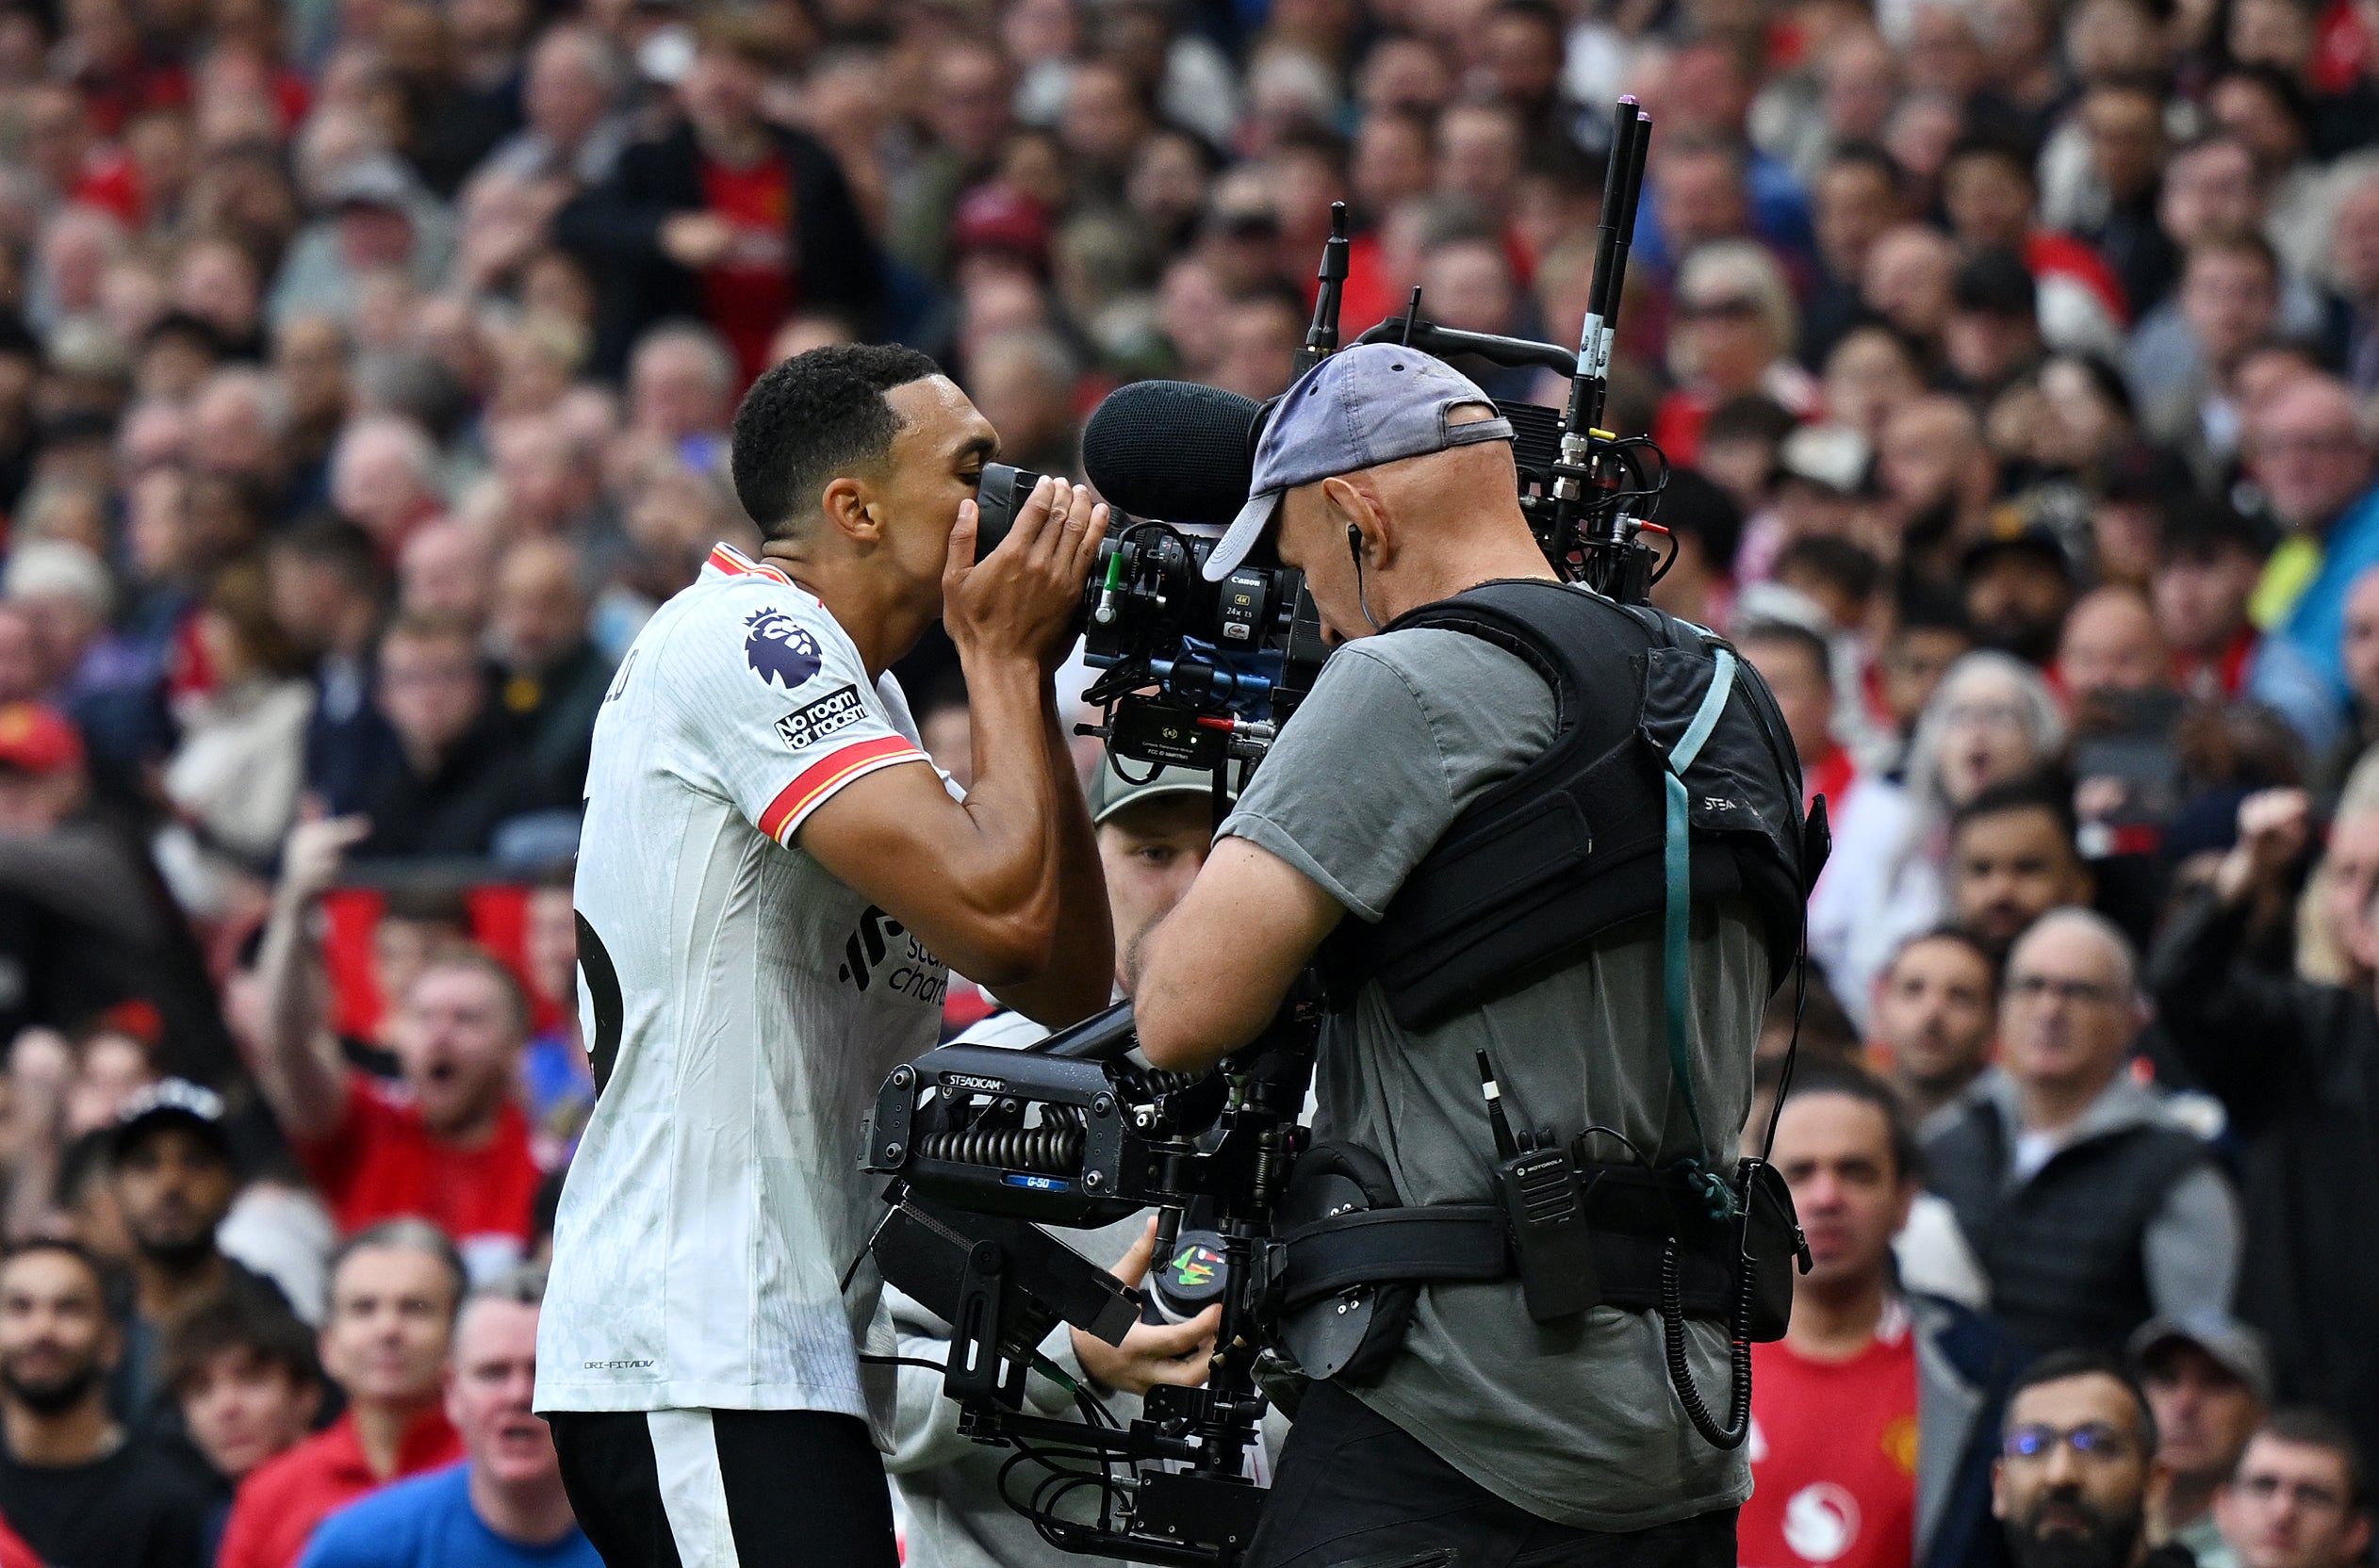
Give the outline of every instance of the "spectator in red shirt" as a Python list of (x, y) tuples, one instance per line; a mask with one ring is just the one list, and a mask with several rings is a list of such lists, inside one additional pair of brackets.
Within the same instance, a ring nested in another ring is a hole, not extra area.
[(2011, 1359), (1994, 1324), (1944, 1298), (1905, 1291), (1895, 1283), (1892, 1246), (1918, 1194), (1916, 1144), (1890, 1088), (1846, 1063), (1803, 1062), (1778, 1118), (1772, 1158), (1793, 1192), (1814, 1266), (1796, 1280), (1791, 1326), (1783, 1341), (1754, 1347), (1751, 1451), (1755, 1492), (1740, 1516), (1740, 1560), (1748, 1568), (1892, 1568), (1999, 1564), (2001, 1541), (1991, 1522), (1990, 1458)]
[(457, 943), (433, 952), (400, 998), (390, 1037), (401, 1077), (387, 1086), (343, 1063), (324, 1009), (305, 928), (315, 901), (337, 876), (342, 852), (367, 829), (359, 818), (300, 824), (285, 851), (285, 873), (260, 960), (268, 999), (264, 1039), (254, 1066), (260, 1088), (344, 1233), (399, 1216), (424, 1216), (454, 1236), (475, 1277), (487, 1277), (519, 1260), (527, 1240), (532, 1201), (540, 1176), (531, 1154), (527, 1119), (512, 1097), (531, 1021), (525, 996), (508, 971), (476, 948)]
[(657, 139), (627, 149), (607, 182), (570, 204), (554, 220), (556, 242), (580, 254), (601, 283), (594, 368), (615, 377), (643, 329), (669, 316), (699, 316), (730, 340), (747, 382), (765, 368), (768, 340), (784, 318), (797, 311), (829, 311), (863, 323), (875, 315), (882, 270), (842, 167), (825, 144), (805, 133), (763, 121), (759, 108), (769, 73), (779, 65), (779, 42), (763, 24), (722, 13), (706, 20), (695, 61), (678, 90), (685, 117)]
[(427, 1221), (406, 1217), (372, 1226), (351, 1239), (332, 1260), (329, 1315), (320, 1341), (324, 1369), (347, 1396), (347, 1411), (331, 1427), (254, 1469), (239, 1485), (217, 1560), (218, 1568), (287, 1568), (297, 1560), (317, 1525), (334, 1511), (393, 1481), (462, 1458), (461, 1443), (442, 1409), (443, 1374), (455, 1315), (466, 1286), (462, 1259), (446, 1236)]

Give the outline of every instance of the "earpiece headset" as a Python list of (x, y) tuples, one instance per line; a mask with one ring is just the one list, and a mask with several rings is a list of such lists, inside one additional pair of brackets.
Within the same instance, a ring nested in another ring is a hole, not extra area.
[(1363, 578), (1363, 536), (1358, 525), (1350, 522), (1346, 530), (1350, 555), (1354, 566), (1357, 581), (1358, 600), (1366, 619), (1376, 631), (1382, 626), (1369, 608), (1367, 592)]

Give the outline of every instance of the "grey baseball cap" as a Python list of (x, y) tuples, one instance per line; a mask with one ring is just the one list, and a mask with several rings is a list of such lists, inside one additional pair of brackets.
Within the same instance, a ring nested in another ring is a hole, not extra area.
[(2177, 1346), (2195, 1347), (2247, 1387), (2258, 1400), (2268, 1403), (2272, 1392), (2268, 1352), (2262, 1338), (2256, 1331), (2222, 1314), (2205, 1313), (2180, 1317), (2158, 1317), (2145, 1324), (2131, 1337), (2127, 1348), (2134, 1365), (2143, 1373), (2171, 1348)]
[(404, 165), (390, 154), (372, 154), (353, 160), (334, 171), (323, 182), (320, 193), (320, 205), (327, 210), (358, 206), (378, 208), (402, 213), (409, 211), (409, 200), (416, 187)]
[[(1122, 811), (1140, 802), (1165, 796), (1193, 796), (1202, 800), (1211, 799), (1212, 780), (1209, 773), (1171, 766), (1158, 767), (1144, 776), (1138, 776), (1146, 765), (1126, 761), (1123, 765), (1136, 775), (1134, 779), (1126, 780), (1109, 759), (1103, 756), (1090, 783), (1088, 804), (1094, 825), (1106, 823)], [(1236, 790), (1229, 790), (1226, 797), (1236, 799)]]
[(1390, 343), (1354, 346), (1322, 361), (1294, 383), (1269, 416), (1256, 449), (1249, 498), (1206, 562), (1204, 576), (1217, 582), (1242, 563), (1272, 522), (1287, 490), (1323, 479), (1477, 442), (1514, 439), (1513, 428), (1503, 416), (1457, 424), (1449, 417), (1454, 409), (1471, 404), (1494, 405), (1486, 393), (1442, 360)]

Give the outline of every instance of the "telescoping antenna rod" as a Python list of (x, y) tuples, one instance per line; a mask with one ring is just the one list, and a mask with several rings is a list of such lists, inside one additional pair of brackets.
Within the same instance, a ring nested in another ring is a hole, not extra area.
[(1606, 292), (1604, 319), (1598, 347), (1597, 370), (1599, 383), (1606, 386), (1632, 237), (1636, 227), (1641, 191), (1648, 160), (1651, 127), (1650, 114), (1638, 108), (1635, 119), (1635, 132), (1625, 172), (1625, 183), (1621, 197), (1621, 220), (1616, 228), (1610, 282)]
[[(1616, 256), (1633, 215), (1624, 211), (1630, 169), (1636, 157), (1640, 108), (1632, 95), (1617, 100), (1600, 208), (1595, 253), (1570, 398), (1564, 420), (1565, 431), (1583, 442), (1585, 433), (1599, 422), (1607, 392), (1607, 358), (1601, 348), (1606, 321), (1615, 314)], [(1564, 458), (1583, 463), (1584, 452), (1564, 451)]]
[(1349, 265), (1348, 209), (1344, 203), (1332, 203), (1331, 234), (1325, 243), (1318, 275), (1320, 285), (1313, 318), (1296, 367), (1299, 375), (1336, 351), (1338, 346), (1340, 303)]
[(1616, 106), (1612, 147), (1607, 167), (1596, 251), (1570, 399), (1564, 417), (1563, 463), (1583, 468), (1589, 454), (1589, 433), (1598, 427), (1607, 400), (1609, 371), (1632, 234), (1634, 227), (1651, 122), (1632, 96), (1622, 96)]
[(1632, 96), (1622, 96), (1616, 104), (1595, 263), (1568, 404), (1562, 420), (1558, 454), (1551, 469), (1550, 525), (1539, 537), (1548, 538), (1556, 562), (1574, 560), (1581, 581), (1622, 602), (1639, 601), (1649, 584), (1649, 566), (1634, 542), (1641, 523), (1616, 514), (1622, 467), (1611, 433), (1600, 429), (1632, 234), (1635, 223), (1650, 135), (1650, 118)]

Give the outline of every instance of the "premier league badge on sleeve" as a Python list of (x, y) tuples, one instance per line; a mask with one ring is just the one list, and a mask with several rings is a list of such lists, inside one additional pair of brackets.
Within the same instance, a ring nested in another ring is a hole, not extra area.
[(818, 672), (822, 662), (821, 651), (814, 638), (778, 609), (762, 609), (746, 619), (748, 633), (744, 651), (748, 665), (765, 683), (774, 681), (789, 692), (797, 689)]

